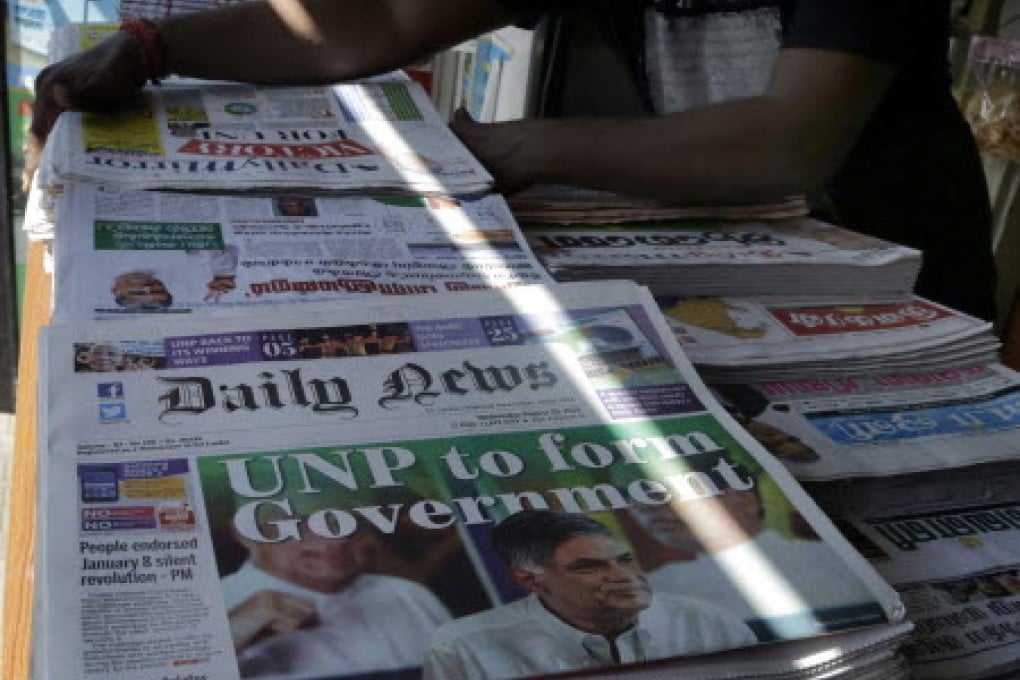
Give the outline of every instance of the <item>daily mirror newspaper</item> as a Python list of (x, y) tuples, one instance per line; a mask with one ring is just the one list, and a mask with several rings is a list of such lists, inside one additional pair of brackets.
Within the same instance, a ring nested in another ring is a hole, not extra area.
[[(516, 678), (700, 654), (857, 629), (881, 630), (904, 617), (897, 595), (846, 542), (786, 471), (718, 406), (683, 356), (646, 290), (625, 282), (515, 289), (290, 311), (257, 307), (247, 313), (51, 325), (45, 336), (45, 401), (42, 607), (61, 606), (43, 618), (46, 676), (162, 680), (168, 677), (386, 678)], [(307, 341), (327, 334), (393, 337), (395, 342), (363, 356), (328, 357), (306, 352)]]
[(291, 194), (273, 197), (219, 196), (124, 190), (115, 186), (68, 183), (58, 205), (55, 251), (55, 318), (102, 318), (142, 314), (175, 314), (265, 303), (355, 299), (508, 287), (552, 281), (529, 250), (503, 198), (493, 194), (463, 198), (394, 196), (366, 197), (311, 197)]
[(958, 468), (994, 461), (1006, 461), (1020, 458), (1020, 374), (1000, 363), (947, 369), (933, 372), (830, 378), (809, 378), (748, 384), (713, 385), (717, 396), (740, 417), (746, 427), (800, 480), (822, 480), (893, 475), (947, 468)]
[(148, 88), (145, 108), (112, 114), (67, 113), (60, 116), (50, 136), (40, 169), (42, 187), (50, 191), (69, 180), (115, 183), (134, 188), (232, 192), (284, 187), (335, 192), (393, 191), (403, 193), (464, 193), (487, 190), (493, 179), (442, 121), (423, 89), (405, 76), (326, 86), (256, 86), (227, 83), (179, 84)]

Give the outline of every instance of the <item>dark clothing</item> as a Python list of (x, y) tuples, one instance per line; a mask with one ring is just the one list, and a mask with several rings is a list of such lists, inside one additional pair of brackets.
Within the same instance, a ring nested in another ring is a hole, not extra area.
[(677, 18), (706, 16), (715, 13), (750, 12), (778, 6), (781, 48), (812, 48), (853, 53), (895, 65), (898, 73), (849, 155), (825, 192), (834, 223), (923, 250), (924, 262), (917, 288), (919, 294), (986, 319), (994, 317), (994, 267), (991, 249), (991, 212), (983, 173), (975, 143), (951, 93), (947, 54), (950, 28), (949, 0), (558, 0), (500, 0), (528, 17), (551, 9), (591, 14), (617, 48), (627, 57), (639, 83), (646, 83), (643, 15), (646, 8)]

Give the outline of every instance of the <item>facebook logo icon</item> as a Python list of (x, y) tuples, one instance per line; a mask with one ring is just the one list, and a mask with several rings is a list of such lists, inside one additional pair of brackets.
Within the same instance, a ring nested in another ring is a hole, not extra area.
[(122, 398), (124, 394), (123, 387), (121, 382), (108, 382), (104, 383), (99, 383), (97, 387), (98, 397), (105, 399), (113, 399)]
[(123, 420), (126, 418), (126, 404), (122, 403), (99, 404), (99, 411), (100, 421), (106, 422), (110, 421)]

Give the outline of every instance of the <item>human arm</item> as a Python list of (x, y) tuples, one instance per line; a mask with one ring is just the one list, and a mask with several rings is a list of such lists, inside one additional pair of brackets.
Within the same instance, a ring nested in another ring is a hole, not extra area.
[[(191, 77), (225, 79), (264, 84), (302, 84), (334, 82), (394, 69), (464, 40), (514, 21), (514, 14), (494, 0), (260, 0), (209, 11), (170, 17), (157, 24), (165, 72)], [(36, 80), (36, 99), (30, 133), (26, 146), (26, 182), (38, 164), (38, 155), (59, 113), (65, 110), (115, 110), (129, 105), (137, 96), (147, 76), (140, 46), (134, 37), (121, 31), (89, 50), (44, 69)]]
[(232, 609), (227, 613), (235, 650), (242, 651), (267, 633), (278, 633), (295, 630), (316, 621), (316, 612), (314, 603), (308, 599), (271, 590), (264, 590), (256, 593)]
[(277, 0), (236, 4), (220, 10), (168, 18), (159, 25), (168, 72), (185, 76), (234, 80), (264, 84), (309, 84), (334, 82), (392, 70), (467, 39), (511, 22), (515, 17), (494, 0)]
[(680, 113), (647, 118), (542, 120), (483, 125), (460, 118), (454, 123), (455, 131), (496, 178), (501, 187), (510, 191), (536, 181), (563, 183), (631, 194), (682, 204), (721, 204), (766, 201), (793, 194), (807, 194), (831, 178), (853, 145), (896, 73), (888, 63), (846, 52), (799, 48), (780, 51), (768, 91), (760, 96), (736, 100)]

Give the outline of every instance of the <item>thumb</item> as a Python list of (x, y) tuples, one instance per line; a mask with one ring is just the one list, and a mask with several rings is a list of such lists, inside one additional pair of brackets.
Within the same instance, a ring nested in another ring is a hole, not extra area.
[(464, 107), (459, 107), (454, 113), (450, 125), (451, 130), (458, 134), (465, 131), (471, 127), (479, 124)]
[(476, 122), (464, 106), (462, 106), (457, 108), (453, 115), (453, 122), (464, 123)]

